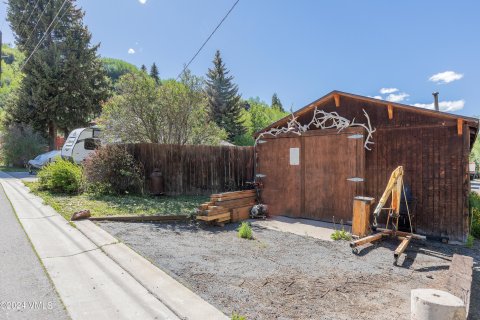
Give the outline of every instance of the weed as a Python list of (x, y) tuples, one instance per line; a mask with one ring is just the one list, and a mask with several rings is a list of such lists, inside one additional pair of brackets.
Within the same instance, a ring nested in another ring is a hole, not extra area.
[(469, 208), (470, 206), (471, 219), (470, 223), (471, 225), (470, 230), (470, 234), (477, 239), (480, 238), (480, 196), (479, 194), (475, 192), (471, 192), (469, 198)]
[(343, 240), (350, 241), (352, 238), (351, 234), (349, 232), (345, 231), (343, 224), (343, 220), (341, 220), (341, 230), (336, 229), (335, 221), (333, 219), (335, 231), (330, 235), (331, 239), (335, 241), (339, 240)]
[(474, 238), (470, 233), (467, 237), (466, 246), (468, 248), (472, 248), (474, 243)]
[(233, 314), (232, 312), (231, 320), (246, 320), (248, 319), (244, 316), (240, 315), (239, 314), (234, 312)]
[(253, 233), (250, 224), (247, 222), (242, 222), (238, 230), (238, 235), (240, 238), (249, 239), (253, 239)]

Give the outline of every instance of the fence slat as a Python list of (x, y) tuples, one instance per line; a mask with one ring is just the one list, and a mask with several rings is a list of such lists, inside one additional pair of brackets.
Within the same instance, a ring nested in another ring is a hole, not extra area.
[(166, 195), (177, 195), (181, 194), (192, 195), (208, 195), (213, 193), (243, 189), (248, 181), (253, 181), (254, 147), (222, 146), (184, 145), (173, 145), (141, 143), (139, 144), (126, 144), (127, 151), (144, 166), (146, 181), (155, 168), (159, 169), (163, 177)]

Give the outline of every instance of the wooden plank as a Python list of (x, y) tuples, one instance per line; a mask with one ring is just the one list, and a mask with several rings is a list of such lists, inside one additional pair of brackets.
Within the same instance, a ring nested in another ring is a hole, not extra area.
[(231, 218), (232, 222), (235, 222), (249, 219), (250, 213), (252, 206), (246, 206), (244, 207), (243, 207), (232, 209)]
[(412, 236), (405, 236), (402, 241), (398, 247), (396, 249), (394, 253), (394, 257), (397, 258), (405, 251), (412, 238)]
[(354, 241), (350, 243), (350, 247), (354, 248), (358, 246), (360, 246), (364, 244), (369, 243), (380, 240), (386, 234), (380, 233), (378, 233), (376, 234), (362, 238), (358, 240)]
[(188, 220), (188, 215), (173, 215), (153, 216), (149, 216), (127, 215), (125, 216), (108, 216), (94, 217), (90, 217), (89, 220), (94, 221), (108, 221), (129, 222), (162, 222), (175, 221)]
[(207, 221), (211, 221), (228, 218), (229, 220), (230, 218), (230, 214), (228, 211), (227, 213), (217, 214), (218, 215), (204, 216), (196, 216), (197, 220)]
[(224, 207), (222, 208), (232, 209), (247, 206), (249, 205), (252, 206), (255, 204), (255, 199), (253, 198), (248, 198), (244, 199), (234, 200), (225, 201), (215, 202), (215, 204)]

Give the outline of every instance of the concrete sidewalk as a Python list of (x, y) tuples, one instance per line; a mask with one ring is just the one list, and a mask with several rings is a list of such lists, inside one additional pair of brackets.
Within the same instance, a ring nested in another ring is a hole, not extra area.
[[(295, 219), (281, 216), (278, 216), (264, 220), (252, 220), (250, 224), (269, 229), (283, 232), (287, 232), (303, 236), (307, 236), (326, 241), (333, 241), (330, 237), (336, 228), (341, 230), (342, 226), (338, 224), (335, 227), (333, 223), (297, 218)], [(350, 225), (344, 225), (343, 228), (350, 233), (351, 229)]]
[(52, 283), (49, 279), (27, 236), (18, 221), (1, 185), (0, 186), (0, 251), (1, 255), (0, 272), (0, 319), (68, 319), (69, 317)]
[[(175, 295), (185, 293), (181, 284), (168, 282), (170, 286), (159, 295), (143, 285), (138, 279), (145, 279), (142, 275), (152, 271), (139, 256), (120, 246), (115, 239), (99, 232), (95, 228), (91, 240), (57, 213), (51, 207), (43, 205), (41, 199), (31, 194), (19, 180), (0, 172), (1, 183), (38, 255), (43, 263), (70, 315), (74, 319), (178, 319), (182, 318), (195, 319), (226, 319), (226, 316), (203, 300), (190, 306), (191, 296), (183, 297), (175, 297), (178, 301), (172, 306), (165, 306), (164, 299), (170, 302)], [(155, 283), (164, 279), (160, 277), (151, 280), (152, 284), (165, 287), (163, 283)], [(116, 262), (125, 259), (124, 267)], [(203, 305), (202, 309), (194, 310), (197, 305)], [(82, 227), (83, 232), (88, 233), (88, 227)], [(109, 256), (106, 252), (117, 250)], [(132, 266), (128, 271), (125, 266)]]

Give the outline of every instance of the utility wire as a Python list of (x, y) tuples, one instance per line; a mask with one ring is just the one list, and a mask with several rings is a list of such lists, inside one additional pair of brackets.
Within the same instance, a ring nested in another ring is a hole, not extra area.
[(24, 27), (22, 31), (22, 35), (25, 32), (29, 23), (30, 19), (32, 16), (40, 0), (37, 0), (34, 5), (30, 13), (30, 14), (24, 24)]
[[(52, 21), (46, 30), (44, 34), (39, 41), (32, 52), (26, 60), (20, 69), (20, 71), (22, 70), (31, 58), (41, 44), (42, 43), (46, 36), (51, 30), (49, 30), (57, 18), (63, 8), (68, 0), (64, 0), (64, 1), (62, 4), (62, 5), (54, 17)], [(58, 24), (58, 21), (57, 24), (55, 26)]]
[(49, 0), (47, 4), (44, 8), (37, 21), (29, 36), (25, 42), (24, 47), (28, 44), (30, 39), (35, 31), (41, 19), (46, 11), (47, 8), (51, 1), (52, 0)]
[(208, 42), (215, 33), (226, 19), (233, 10), (240, 0), (237, 0), (226, 14), (218, 24), (216, 27), (204, 42), (194, 55), (190, 60), (184, 67), (177, 77), (176, 80), (178, 80), (181, 76), (188, 68), (190, 64), (194, 61), (197, 56)]

